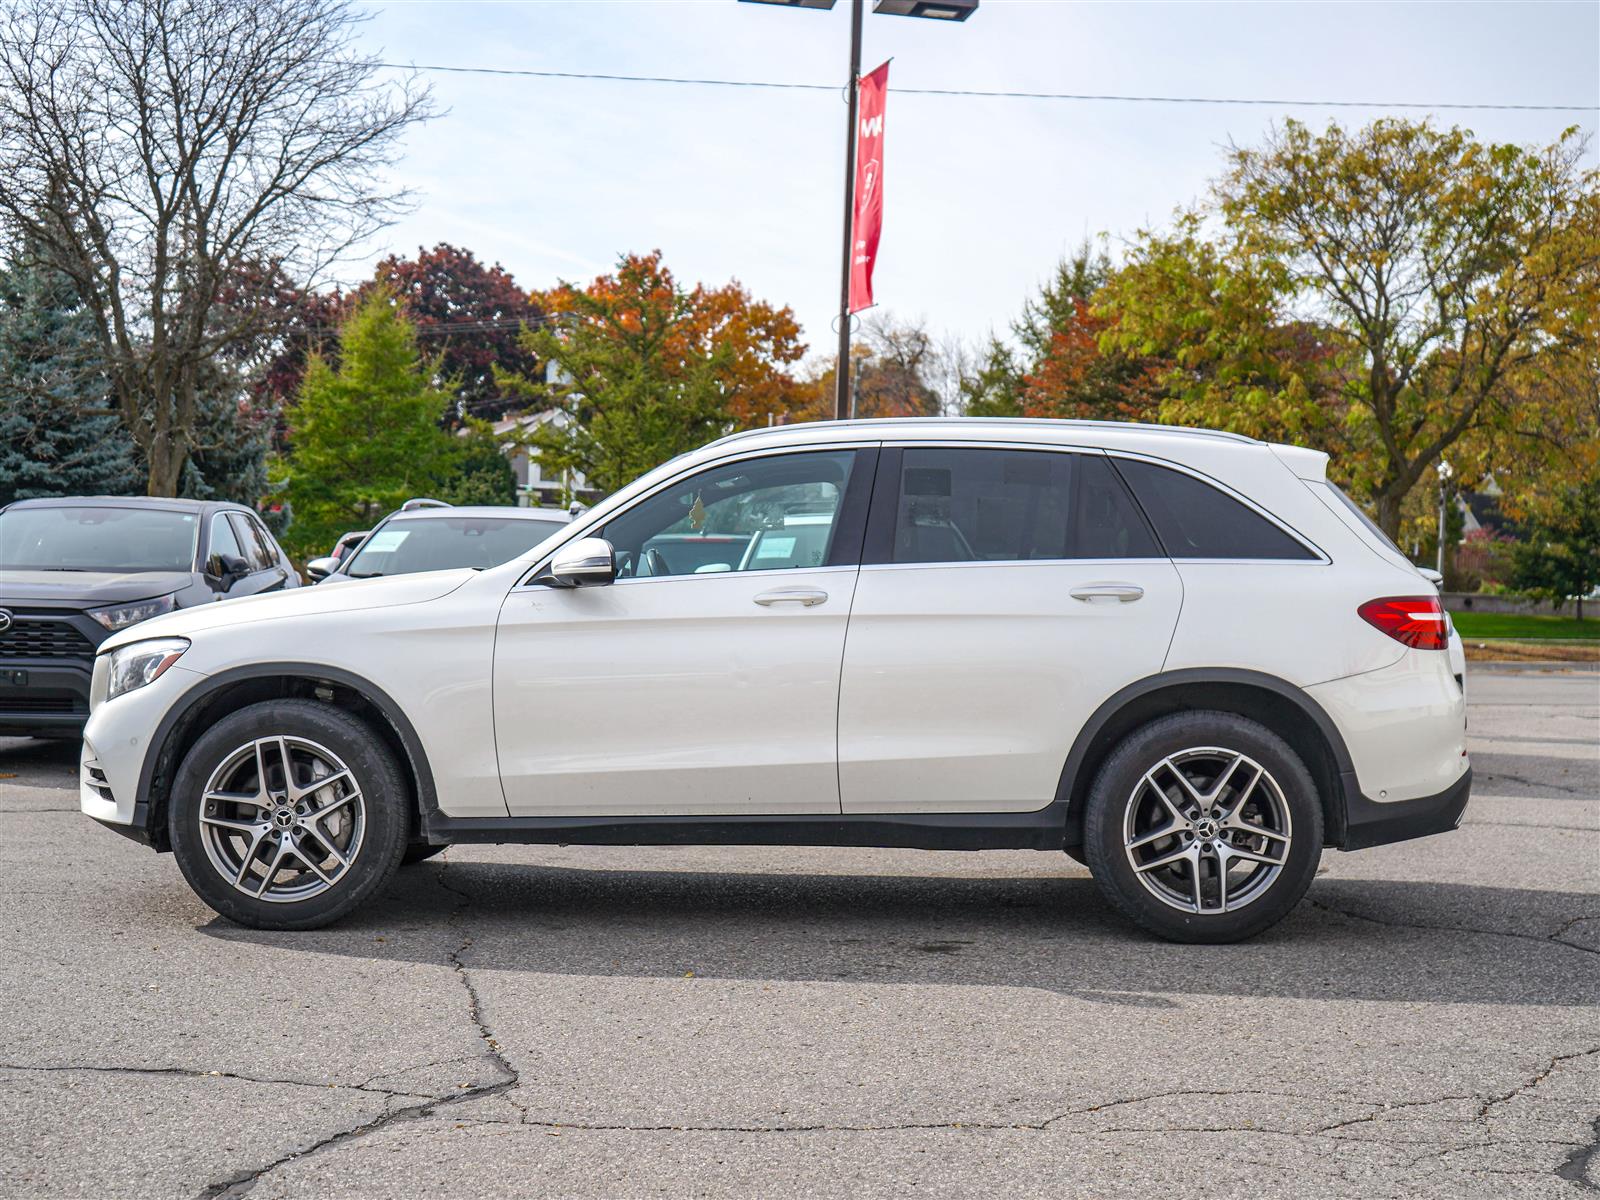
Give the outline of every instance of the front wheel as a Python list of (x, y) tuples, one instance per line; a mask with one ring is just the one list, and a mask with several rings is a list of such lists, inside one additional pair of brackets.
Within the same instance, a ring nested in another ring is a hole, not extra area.
[(1192, 711), (1160, 718), (1131, 733), (1109, 756), (1092, 785), (1085, 813), (1085, 850), (1093, 876), (1111, 903), (1140, 926), (1172, 941), (1217, 943), (1242, 940), (1275, 924), (1300, 901), (1315, 874), (1323, 839), (1322, 807), (1314, 783), (1302, 760), (1288, 744), (1261, 724), (1230, 712)]
[(188, 883), (209, 906), (228, 919), (253, 928), (287, 930), (318, 928), (342, 917), (382, 888), (397, 868), (409, 834), (409, 795), (395, 758), (381, 738), (351, 714), (325, 704), (287, 698), (250, 705), (222, 719), (193, 745), (174, 778), (168, 828), (175, 857)]

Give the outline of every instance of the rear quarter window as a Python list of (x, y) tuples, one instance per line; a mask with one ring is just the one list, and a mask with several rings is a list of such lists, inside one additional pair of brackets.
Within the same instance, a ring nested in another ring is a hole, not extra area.
[(1268, 519), (1214, 487), (1186, 473), (1135, 459), (1116, 459), (1116, 465), (1152, 523), (1168, 555), (1175, 559), (1271, 560), (1315, 560), (1318, 556)]

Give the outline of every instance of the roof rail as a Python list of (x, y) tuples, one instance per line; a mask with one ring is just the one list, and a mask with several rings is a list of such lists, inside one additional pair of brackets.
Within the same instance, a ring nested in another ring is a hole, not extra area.
[(1224, 440), (1248, 444), (1265, 444), (1258, 439), (1228, 431), (1151, 423), (1078, 419), (1025, 418), (927, 417), (899, 417), (805, 422), (788, 425), (762, 427), (734, 432), (716, 440), (713, 445), (770, 434), (780, 429), (813, 428), (834, 428), (838, 429), (867, 428), (880, 429), (891, 426), (978, 423), (999, 427), (1060, 428), (1079, 428), (1136, 431), (1150, 431)]

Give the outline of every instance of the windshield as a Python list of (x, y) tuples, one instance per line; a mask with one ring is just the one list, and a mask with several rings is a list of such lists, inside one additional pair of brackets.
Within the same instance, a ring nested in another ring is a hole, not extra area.
[(564, 522), (529, 519), (470, 517), (397, 518), (386, 523), (363, 542), (344, 573), (355, 579), (463, 567), (485, 569), (510, 561), (564, 527)]
[(195, 562), (198, 514), (137, 508), (65, 506), (33, 508), (14, 508), (0, 514), (0, 569), (113, 572), (192, 571)]

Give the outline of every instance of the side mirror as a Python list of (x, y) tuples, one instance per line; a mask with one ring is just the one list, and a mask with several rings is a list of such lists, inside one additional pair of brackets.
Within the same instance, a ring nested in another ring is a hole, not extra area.
[(249, 561), (239, 556), (224, 554), (214, 555), (211, 561), (212, 572), (217, 578), (222, 590), (226, 590), (239, 580), (252, 573)]
[(339, 564), (339, 559), (329, 556), (311, 560), (306, 563), (305, 574), (314, 583), (319, 582), (335, 571)]
[(547, 567), (533, 582), (548, 586), (562, 588), (569, 588), (608, 585), (614, 581), (616, 573), (614, 548), (606, 539), (595, 537), (586, 537), (565, 545), (558, 550)]

